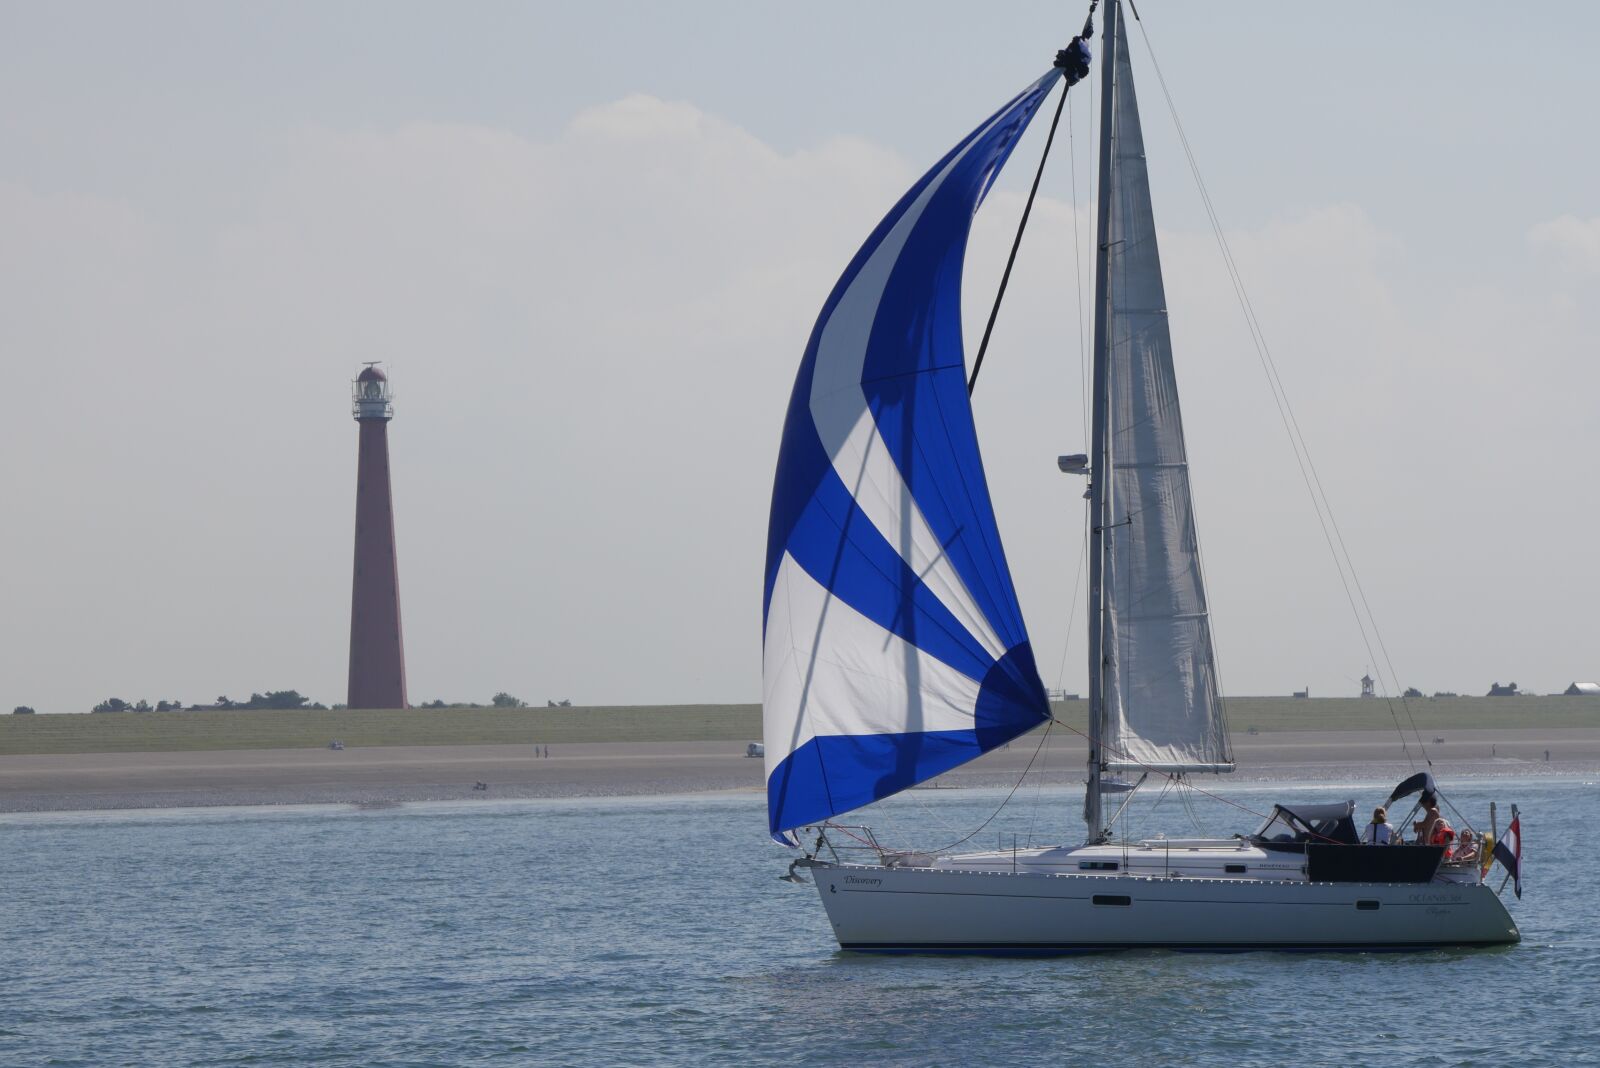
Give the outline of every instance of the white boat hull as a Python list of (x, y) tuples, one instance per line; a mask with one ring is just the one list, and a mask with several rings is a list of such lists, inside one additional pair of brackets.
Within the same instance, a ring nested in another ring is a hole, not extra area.
[(845, 950), (880, 952), (1054, 953), (1140, 948), (1219, 950), (1359, 950), (1498, 945), (1520, 942), (1520, 932), (1494, 892), (1483, 884), (1447, 882), (1388, 884), (1156, 877), (1120, 874), (1058, 874), (837, 864), (817, 861), (810, 870), (840, 945)]

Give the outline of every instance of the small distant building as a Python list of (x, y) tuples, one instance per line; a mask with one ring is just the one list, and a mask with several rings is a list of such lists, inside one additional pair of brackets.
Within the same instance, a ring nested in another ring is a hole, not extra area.
[(1586, 682), (1573, 682), (1562, 694), (1566, 696), (1600, 696), (1600, 683)]
[(1486, 696), (1493, 697), (1510, 697), (1519, 696), (1520, 692), (1516, 683), (1512, 682), (1503, 686), (1496, 681), (1492, 685)]
[(1309, 699), (1309, 685), (1305, 689), (1293, 692), (1292, 697), (1296, 699)]
[(1360, 697), (1363, 699), (1375, 699), (1375, 680), (1369, 675), (1364, 675), (1360, 680), (1361, 690)]

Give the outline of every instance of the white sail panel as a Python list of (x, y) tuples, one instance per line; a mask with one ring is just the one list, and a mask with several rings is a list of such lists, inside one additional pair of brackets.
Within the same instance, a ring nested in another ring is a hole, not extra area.
[[(773, 588), (764, 653), (763, 676), (767, 775), (771, 775), (783, 760), (817, 736), (971, 730), (981, 684), (884, 629), (831, 594), (786, 554)], [(804, 704), (812, 714), (801, 718), (790, 717), (787, 710)]]
[(1106, 358), (1108, 485), (1104, 537), (1105, 648), (1111, 661), (1104, 680), (1104, 742), (1108, 767), (1130, 766), (1161, 770), (1231, 770), (1232, 758), (1218, 683), (1201, 568), (1145, 154), (1126, 39), (1119, 21), (1114, 48), (1116, 86), (1108, 248), (1109, 323)]

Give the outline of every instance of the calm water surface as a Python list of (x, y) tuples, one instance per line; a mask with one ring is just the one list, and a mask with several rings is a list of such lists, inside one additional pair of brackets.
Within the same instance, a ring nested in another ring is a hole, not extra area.
[[(788, 854), (764, 839), (764, 801), (756, 796), (409, 806), (369, 812), (340, 807), (0, 817), (0, 1065), (860, 1064), (1104, 1064), (1136, 1057), (1177, 1064), (1593, 1065), (1600, 1007), (1600, 787), (1593, 783), (1480, 780), (1453, 789), (1450, 799), (1478, 820), (1492, 798), (1524, 807), (1526, 897), (1509, 903), (1526, 941), (1511, 949), (1360, 955), (1130, 953), (1036, 960), (853, 956), (837, 953), (813, 887), (779, 882)], [(894, 844), (935, 846), (982, 823), (1004, 795), (986, 791), (913, 791), (868, 819)], [(1022, 791), (972, 844), (1073, 837), (1078, 796)], [(1251, 817), (1199, 798), (1192, 813), (1170, 796), (1152, 816), (1148, 797), (1137, 819), (1174, 834), (1246, 829)], [(1258, 811), (1276, 800), (1380, 800), (1381, 786), (1281, 785), (1228, 791)]]

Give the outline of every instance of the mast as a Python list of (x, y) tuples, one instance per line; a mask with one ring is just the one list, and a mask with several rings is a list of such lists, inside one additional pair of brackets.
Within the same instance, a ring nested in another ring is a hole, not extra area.
[(1104, 678), (1109, 659), (1105, 639), (1104, 550), (1103, 533), (1110, 510), (1110, 443), (1107, 414), (1107, 370), (1110, 329), (1109, 232), (1111, 211), (1115, 81), (1117, 36), (1121, 33), (1119, 0), (1109, 0), (1106, 6), (1103, 38), (1101, 132), (1099, 149), (1097, 243), (1092, 364), (1092, 404), (1090, 492), (1089, 626), (1089, 724), (1088, 777), (1084, 811), (1089, 843), (1101, 840), (1104, 830), (1100, 780), (1103, 761), (1102, 741), (1105, 733)]

